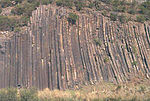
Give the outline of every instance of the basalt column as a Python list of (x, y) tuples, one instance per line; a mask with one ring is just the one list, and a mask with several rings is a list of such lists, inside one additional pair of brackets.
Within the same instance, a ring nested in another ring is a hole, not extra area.
[(46, 6), (41, 6), (36, 10), (32, 12), (31, 22), (28, 27), (24, 31), (14, 33), (8, 38), (0, 36), (0, 88), (2, 88), (20, 85), (24, 87), (36, 87), (40, 89), (48, 88), (52, 89), (68, 89), (77, 88), (81, 85), (93, 84), (104, 81), (116, 83), (127, 82), (133, 77), (137, 77), (142, 76), (148, 79), (150, 78), (150, 23), (148, 22), (144, 24), (133, 22), (129, 22), (125, 24), (122, 24), (118, 22), (112, 22), (107, 18), (103, 17), (100, 13), (96, 12), (90, 12), (84, 13), (74, 12), (79, 16), (78, 19), (74, 25), (70, 24), (67, 19), (68, 13), (73, 11), (60, 7), (54, 7), (50, 5)]

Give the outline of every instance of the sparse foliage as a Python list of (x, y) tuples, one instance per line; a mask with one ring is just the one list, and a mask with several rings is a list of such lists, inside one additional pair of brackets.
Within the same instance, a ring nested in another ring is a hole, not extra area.
[(82, 9), (84, 6), (84, 2), (82, 1), (75, 1), (76, 10), (78, 11), (82, 10)]
[(118, 16), (117, 14), (113, 13), (110, 14), (110, 18), (112, 21), (116, 21)]
[(136, 21), (139, 22), (143, 23), (144, 21), (145, 23), (146, 19), (144, 15), (140, 15), (136, 17)]
[(0, 15), (2, 12), (2, 8), (0, 8)]
[(69, 13), (68, 20), (68, 22), (72, 24), (76, 24), (76, 20), (78, 19), (78, 15), (77, 15), (73, 13)]
[(38, 101), (37, 92), (37, 90), (33, 88), (29, 89), (21, 89), (20, 92), (20, 101)]
[(17, 26), (18, 22), (18, 20), (17, 19), (5, 16), (0, 16), (0, 30), (3, 30), (1, 31), (6, 30), (11, 30), (13, 27)]
[(17, 89), (13, 88), (8, 88), (6, 89), (1, 89), (0, 92), (0, 101), (17, 101)]
[(71, 8), (73, 5), (73, 0), (56, 0), (56, 5), (59, 6), (65, 6)]
[(11, 0), (1, 0), (0, 3), (1, 7), (3, 8), (7, 7), (12, 6)]
[(137, 64), (137, 61), (133, 61), (132, 64), (134, 66), (138, 65)]
[(109, 58), (107, 57), (104, 58), (104, 63), (108, 63), (109, 62)]
[(95, 38), (94, 41), (95, 42), (97, 46), (101, 46), (101, 42), (99, 38)]
[(122, 23), (126, 23), (127, 21), (127, 17), (124, 15), (120, 15), (119, 17), (118, 15), (118, 20)]

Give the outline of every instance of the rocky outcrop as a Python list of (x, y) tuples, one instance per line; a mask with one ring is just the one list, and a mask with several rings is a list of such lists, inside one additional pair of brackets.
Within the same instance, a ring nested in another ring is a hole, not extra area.
[(5, 37), (1, 37), (0, 58), (0, 88), (21, 85), (27, 87), (35, 86), (41, 89), (45, 88), (56, 89), (67, 89), (76, 88), (80, 85), (93, 84), (103, 81), (107, 81), (116, 83), (127, 82), (133, 77), (145, 76), (145, 78), (149, 79), (150, 73), (150, 23), (141, 24), (141, 23), (130, 22), (126, 24), (122, 24), (118, 22), (113, 22), (108, 19), (104, 17), (98, 12), (92, 12), (88, 11), (84, 13), (73, 12), (78, 14), (79, 18), (75, 25), (70, 25), (67, 20), (68, 12), (72, 11), (61, 7), (54, 7), (50, 5), (48, 6), (42, 6), (38, 8), (33, 13), (31, 19), (31, 23), (28, 28), (24, 31), (15, 33), (7, 39)]

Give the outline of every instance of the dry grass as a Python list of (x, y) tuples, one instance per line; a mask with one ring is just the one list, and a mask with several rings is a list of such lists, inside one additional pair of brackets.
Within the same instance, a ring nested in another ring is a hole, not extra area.
[[(38, 94), (39, 98), (46, 99), (55, 99), (59, 98), (68, 99), (72, 99), (70, 100), (64, 100), (67, 101), (84, 101), (82, 100), (90, 101), (96, 99), (96, 101), (100, 101), (107, 98), (118, 99), (114, 101), (119, 101), (126, 100), (128, 101), (132, 99), (132, 100), (136, 101), (138, 100), (143, 101), (149, 98), (150, 98), (150, 87), (149, 83), (145, 82), (141, 82), (143, 83), (132, 83), (116, 85), (111, 83), (102, 83), (95, 85), (84, 86), (79, 90), (71, 90), (61, 91), (57, 90), (51, 91), (47, 88), (45, 90), (41, 91), (38, 92)], [(115, 100), (111, 100), (109, 101), (113, 101)], [(121, 99), (123, 100), (120, 100)]]
[(81, 89), (77, 90), (64, 90), (66, 91), (59, 90), (55, 90), (51, 91), (47, 88), (42, 91), (38, 91), (35, 89), (34, 88), (30, 89), (18, 89), (18, 90), (15, 88), (1, 89), (0, 92), (0, 101), (8, 101), (8, 99), (11, 99), (11, 101), (150, 101), (150, 81), (143, 79), (139, 80), (130, 80), (133, 82), (127, 83), (118, 84), (108, 83), (102, 82), (94, 85), (82, 86)]

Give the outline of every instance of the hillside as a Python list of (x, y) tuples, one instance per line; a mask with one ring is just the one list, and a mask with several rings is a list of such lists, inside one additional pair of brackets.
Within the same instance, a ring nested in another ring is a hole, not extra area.
[(68, 8), (73, 10), (81, 12), (85, 12), (86, 10), (97, 11), (101, 12), (105, 17), (107, 17), (111, 18), (112, 21), (116, 21), (117, 20), (123, 23), (130, 22), (128, 21), (144, 22), (150, 20), (150, 11), (149, 9), (150, 1), (144, 2), (146, 0), (126, 0), (128, 1), (120, 0), (1, 0), (0, 3), (0, 30), (3, 31), (17, 31), (21, 30), (22, 27), (27, 26), (30, 21), (30, 18), (32, 14), (32, 11), (36, 10), (40, 5), (46, 5), (50, 4)]
[(1, 33), (1, 54), (0, 58), (1, 62), (0, 79), (0, 88), (1, 88), (20, 85), (24, 87), (30, 87), (34, 86), (40, 89), (48, 88), (53, 89), (74, 89), (78, 88), (82, 85), (94, 84), (100, 82), (105, 81), (109, 82), (118, 83), (128, 82), (135, 78), (143, 77), (149, 80), (150, 72), (150, 32), (150, 25), (148, 21), (144, 23), (135, 22), (131, 21), (124, 23), (117, 21), (111, 21), (109, 17), (103, 16), (101, 12), (97, 11), (85, 10), (82, 12), (77, 11), (60, 6), (50, 5), (42, 5), (32, 12), (32, 16), (30, 18), (30, 22), (24, 30), (12, 32), (6, 31)]

